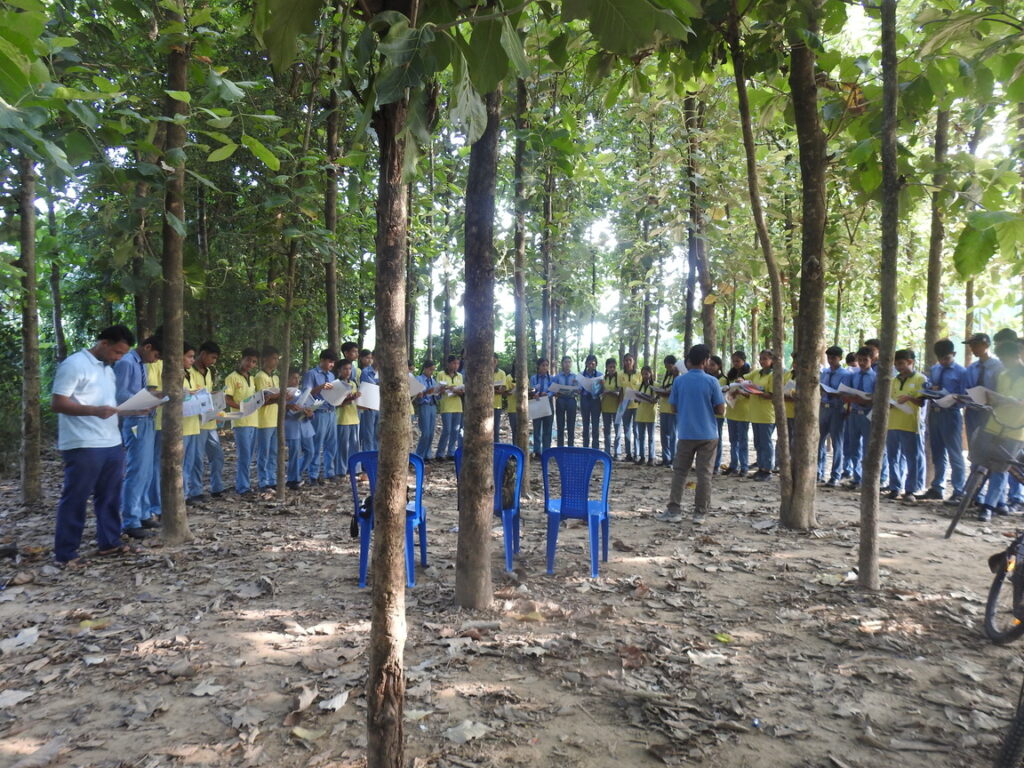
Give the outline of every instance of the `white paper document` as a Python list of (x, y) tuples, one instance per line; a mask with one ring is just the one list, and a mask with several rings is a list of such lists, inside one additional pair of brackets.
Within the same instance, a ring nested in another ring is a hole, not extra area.
[(337, 407), (341, 405), (345, 398), (349, 393), (350, 389), (345, 382), (338, 381), (331, 383), (334, 385), (329, 389), (325, 388), (321, 390), (319, 397), (331, 405)]
[(379, 385), (368, 382), (364, 382), (359, 385), (360, 396), (357, 403), (360, 408), (371, 410), (380, 410), (380, 390)]
[(984, 406), (993, 404), (995, 399), (988, 396), (997, 394), (997, 393), (983, 386), (976, 386), (967, 389), (967, 394), (974, 403)]
[(577, 383), (583, 390), (592, 395), (597, 394), (603, 382), (603, 376), (587, 377), (582, 374), (577, 374), (576, 379)]
[(156, 406), (169, 401), (169, 397), (158, 398), (146, 389), (142, 389), (121, 404), (117, 406), (117, 410), (121, 412), (143, 411), (148, 410)]
[(528, 402), (528, 418), (532, 420), (546, 417), (552, 415), (551, 403), (550, 398), (543, 396), (537, 399), (530, 399)]
[(202, 389), (197, 392), (187, 396), (183, 403), (183, 417), (188, 418), (214, 412), (212, 398), (208, 390)]
[(242, 401), (240, 411), (244, 418), (256, 412), (259, 408), (263, 406), (265, 402), (265, 394), (261, 391)]
[(421, 381), (417, 377), (410, 373), (409, 374), (409, 393), (410, 397), (414, 397), (425, 391), (425, 387)]
[(819, 384), (821, 390), (828, 394), (838, 394), (839, 390), (831, 387), (823, 383)]
[(848, 386), (841, 383), (837, 390), (837, 393), (866, 398), (871, 400), (871, 395), (865, 392)]
[(794, 393), (796, 390), (796, 381), (791, 379), (784, 385), (783, 390), (784, 394)]
[(548, 386), (548, 394), (558, 395), (563, 393), (572, 394), (578, 392), (578, 386), (574, 385), (568, 385), (553, 383)]
[(913, 409), (910, 403), (899, 403), (894, 399), (890, 399), (890, 405), (895, 408), (909, 415), (913, 414)]

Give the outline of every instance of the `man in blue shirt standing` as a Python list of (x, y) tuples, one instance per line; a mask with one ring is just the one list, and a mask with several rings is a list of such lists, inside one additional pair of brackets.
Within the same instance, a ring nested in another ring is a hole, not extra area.
[(325, 349), (320, 354), (318, 366), (307, 371), (301, 383), (302, 390), (310, 390), (313, 397), (320, 401), (314, 411), (312, 423), (314, 428), (314, 447), (312, 460), (309, 467), (310, 485), (318, 485), (335, 476), (336, 434), (336, 418), (334, 406), (321, 399), (321, 391), (332, 388), (336, 376), (330, 371), (338, 356), (331, 350)]
[[(846, 442), (844, 432), (846, 417), (844, 404), (839, 394), (827, 392), (823, 389), (821, 395), (819, 418), (818, 481), (823, 483), (826, 472), (826, 444), (830, 439), (832, 447), (832, 467), (826, 486), (834, 488), (838, 486), (844, 461), (844, 446)], [(843, 366), (843, 349), (834, 345), (825, 351), (828, 365), (820, 371), (820, 384), (834, 390), (847, 381), (847, 372)]]
[[(379, 419), (380, 411), (376, 409), (371, 409), (359, 407), (357, 402), (359, 417), (360, 451), (375, 451), (379, 449), (378, 438)], [(360, 371), (359, 384), (367, 383), (380, 386), (377, 371), (375, 367), (373, 351), (363, 350), (360, 354), (361, 361), (365, 361)]]
[(553, 382), (562, 386), (574, 388), (570, 391), (559, 391), (555, 401), (555, 410), (557, 430), (557, 444), (560, 448), (566, 445), (570, 447), (574, 446), (577, 405), (576, 398), (579, 392), (576, 376), (572, 371), (573, 359), (569, 356), (564, 356), (561, 361), (561, 371), (553, 377)]
[(697, 476), (694, 512), (694, 522), (702, 522), (710, 507), (711, 485), (718, 440), (718, 429), (716, 417), (724, 415), (725, 409), (724, 397), (719, 382), (704, 370), (710, 356), (710, 350), (703, 343), (691, 347), (686, 356), (688, 371), (674, 380), (668, 402), (676, 408), (676, 449), (673, 461), (673, 475), (669, 500), (666, 510), (656, 518), (667, 523), (681, 521), (681, 501), (689, 469), (695, 458)]
[[(154, 456), (156, 443), (154, 419), (154, 410), (139, 414), (126, 416), (121, 421), (120, 430), (125, 452), (125, 474), (121, 492), (120, 509), (124, 531), (132, 538), (141, 539), (153, 534), (151, 530), (159, 527), (159, 522), (152, 517), (144, 517), (144, 499), (156, 466)], [(159, 337), (151, 336), (144, 341), (138, 350), (132, 349), (113, 365), (116, 382), (116, 401), (119, 405), (147, 387), (147, 374), (145, 366), (159, 359), (161, 352), (161, 343)]]
[[(952, 499), (958, 503), (964, 492), (966, 470), (963, 452), (963, 434), (964, 428), (963, 413), (960, 403), (954, 403), (945, 409), (934, 400), (928, 404), (928, 435), (934, 470), (933, 480), (929, 489), (921, 498), (931, 500), (943, 500), (947, 460), (951, 469)], [(933, 346), (938, 362), (930, 369), (928, 389), (962, 396), (966, 391), (966, 369), (955, 361), (955, 345), (950, 339), (941, 339)]]

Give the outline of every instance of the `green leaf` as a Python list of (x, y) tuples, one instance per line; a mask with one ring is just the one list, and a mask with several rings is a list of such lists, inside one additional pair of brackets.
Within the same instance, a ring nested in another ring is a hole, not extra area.
[(403, 97), (406, 88), (416, 88), (432, 73), (432, 69), (424, 60), (421, 54), (435, 38), (434, 28), (430, 26), (412, 29), (404, 18), (389, 28), (388, 34), (378, 47), (388, 61), (381, 72), (376, 84), (377, 100), (378, 105), (393, 103)]
[(178, 236), (185, 238), (187, 234), (185, 225), (183, 221), (170, 211), (164, 210), (165, 219)]
[(453, 93), (452, 106), (450, 112), (453, 124), (465, 133), (468, 143), (472, 144), (481, 136), (486, 127), (487, 116), (484, 102), (473, 86), (467, 71), (467, 64), (460, 51), (454, 58), (452, 64)]
[(502, 46), (503, 24), (498, 20), (487, 20), (473, 24), (468, 53), (468, 72), (472, 82), (480, 94), (492, 93), (503, 80), (508, 71), (509, 59)]
[(1024, 249), (1024, 216), (1014, 215), (994, 227), (1000, 252), (1004, 259), (1012, 263), (1016, 260), (1017, 254)]
[(237, 143), (232, 142), (224, 145), (214, 150), (207, 157), (207, 162), (217, 162), (229, 158), (235, 151), (238, 147)]
[(191, 95), (188, 91), (168, 90), (163, 91), (173, 99), (186, 103), (190, 103), (191, 99)]
[(567, 46), (568, 38), (566, 33), (561, 33), (551, 40), (548, 46), (548, 55), (555, 64), (560, 67), (564, 67), (568, 61)]
[(295, 59), (299, 35), (312, 33), (324, 5), (323, 0), (257, 0), (253, 16), (254, 32), (269, 53), (274, 71), (282, 72), (288, 68)]
[(988, 262), (995, 253), (997, 242), (995, 231), (992, 227), (981, 231), (968, 224), (964, 229), (957, 242), (954, 252), (954, 265), (959, 275), (966, 279), (983, 271)]
[(271, 170), (276, 171), (280, 169), (280, 160), (266, 147), (257, 139), (244, 133), (241, 138), (241, 142), (260, 160)]
[(511, 64), (516, 71), (519, 77), (526, 78), (530, 73), (530, 66), (524, 51), (523, 42), (508, 16), (503, 16), (502, 23), (501, 44), (507, 55)]
[(655, 10), (647, 0), (564, 0), (562, 10), (563, 20), (582, 19), (589, 20), (591, 31), (605, 49), (615, 53), (630, 55), (652, 43), (656, 24)]

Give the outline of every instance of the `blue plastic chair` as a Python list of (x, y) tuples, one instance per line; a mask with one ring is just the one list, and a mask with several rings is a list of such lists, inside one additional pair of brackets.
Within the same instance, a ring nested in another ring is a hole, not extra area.
[[(358, 485), (359, 466), (366, 472), (369, 482), (371, 497), (375, 493), (378, 465), (378, 451), (368, 451), (354, 454), (349, 458), (349, 473), (352, 489), (360, 540), (359, 585), (363, 589), (366, 585), (370, 539), (374, 523), (374, 513), (366, 514), (361, 508)], [(419, 530), (420, 558), (422, 567), (427, 567), (426, 514), (422, 504), (424, 475), (424, 465), (422, 459), (414, 454), (409, 454), (409, 463), (414, 469), (416, 480), (415, 499), (406, 505), (406, 539), (405, 556), (408, 587), (415, 587), (415, 559), (414, 530)]]
[[(560, 524), (564, 518), (580, 519), (588, 521), (592, 573), (592, 577), (598, 577), (598, 537), (600, 528), (603, 561), (608, 561), (609, 513), (608, 498), (612, 464), (608, 454), (599, 450), (577, 447), (557, 447), (545, 450), (541, 457), (545, 509), (548, 519), (547, 552), (547, 574), (553, 574), (554, 558)], [(590, 500), (589, 495), (590, 481), (595, 467), (599, 462), (604, 466), (601, 496), (599, 500)], [(549, 465), (552, 460), (557, 464), (562, 494), (559, 498), (552, 498), (550, 491)]]
[[(506, 572), (512, 572), (513, 553), (518, 554), (520, 550), (520, 501), (524, 463), (525, 459), (523, 451), (513, 444), (495, 443), (493, 447), (494, 455), (494, 514), (502, 519)], [(503, 508), (503, 480), (508, 462), (515, 458), (515, 476), (512, 508)], [(454, 454), (455, 473), (458, 480), (462, 461), (462, 447), (460, 446)]]

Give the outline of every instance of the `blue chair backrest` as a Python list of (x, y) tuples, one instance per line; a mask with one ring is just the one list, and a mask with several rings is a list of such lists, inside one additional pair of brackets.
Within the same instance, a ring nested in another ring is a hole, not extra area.
[(603, 466), (601, 501), (607, 503), (610, 483), (611, 467), (611, 460), (607, 453), (596, 449), (577, 447), (555, 447), (545, 451), (541, 456), (545, 503), (551, 498), (549, 472), (549, 462), (554, 460), (558, 468), (560, 484), (561, 513), (563, 517), (587, 518), (590, 483), (595, 466), (600, 462)]
[[(350, 477), (355, 507), (358, 511), (361, 502), (358, 489), (358, 473), (353, 469), (358, 465), (367, 474), (371, 496), (375, 491), (378, 468), (378, 451), (372, 451), (354, 453), (349, 459)], [(416, 510), (420, 509), (422, 505), (424, 478), (424, 465), (422, 459), (414, 454), (409, 454), (409, 464), (413, 467), (416, 480), (415, 498)]]
[[(516, 459), (516, 473), (514, 489), (514, 498), (517, 502), (521, 494), (523, 468), (525, 459), (523, 451), (513, 444), (494, 443), (493, 448), (493, 462), (495, 491), (494, 506), (494, 511), (499, 513), (503, 510), (502, 497), (502, 486), (507, 464), (512, 459)], [(457, 479), (461, 471), (462, 457), (462, 446), (455, 450), (454, 459), (455, 471)]]

